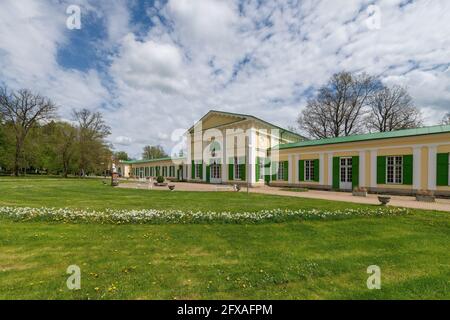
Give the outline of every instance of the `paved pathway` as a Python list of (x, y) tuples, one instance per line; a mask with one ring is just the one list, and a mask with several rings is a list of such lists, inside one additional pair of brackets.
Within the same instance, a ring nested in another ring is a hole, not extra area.
[[(306, 192), (285, 191), (278, 187), (266, 187), (250, 188), (250, 192), (257, 193), (306, 198), (348, 202), (367, 204), (380, 204), (376, 195), (369, 194), (367, 197), (356, 197), (348, 192), (342, 192), (324, 191), (310, 190)], [(415, 209), (419, 209), (445, 211), (450, 212), (450, 200), (442, 199), (437, 199), (435, 203), (419, 202), (415, 200), (415, 197), (401, 196), (391, 196), (390, 206), (403, 207)], [(232, 191), (232, 187), (228, 185), (217, 185), (198, 183), (169, 183), (175, 185), (175, 190), (182, 191)], [(151, 185), (147, 182), (128, 182), (119, 184), (121, 188), (147, 189), (160, 190), (167, 190), (167, 187), (156, 187)], [(240, 191), (245, 193), (245, 188)]]
[[(324, 191), (310, 190), (306, 192), (301, 192), (285, 191), (280, 188), (274, 187), (263, 187), (261, 188), (255, 188), (251, 190), (252, 192), (288, 196), (307, 198), (328, 200), (367, 204), (379, 204), (377, 196), (378, 195), (370, 194), (366, 197), (355, 197), (349, 192), (342, 192)], [(442, 199), (436, 199), (436, 203), (420, 202), (415, 200), (415, 197), (403, 196), (391, 196), (390, 206), (402, 207), (416, 209), (434, 210), (450, 212), (450, 200)]]

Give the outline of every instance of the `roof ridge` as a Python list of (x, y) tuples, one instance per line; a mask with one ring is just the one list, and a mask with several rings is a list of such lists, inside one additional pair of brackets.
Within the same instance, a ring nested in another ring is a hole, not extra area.
[(343, 143), (362, 141), (395, 138), (423, 135), (430, 134), (434, 134), (450, 132), (450, 125), (434, 125), (432, 126), (425, 126), (417, 128), (413, 128), (390, 131), (382, 132), (377, 132), (360, 134), (356, 134), (348, 136), (335, 137), (311, 140), (304, 141), (293, 143), (282, 144), (275, 147), (275, 149), (285, 149), (297, 147), (303, 147), (321, 145)]
[(129, 164), (140, 163), (153, 162), (171, 160), (177, 160), (186, 159), (186, 157), (170, 157), (171, 156), (167, 157), (151, 159), (131, 160), (121, 160), (120, 163)]
[(238, 113), (226, 111), (222, 111), (214, 109), (210, 109), (202, 118), (208, 114), (212, 112), (223, 113), (232, 115), (236, 116), (240, 116), (246, 118), (252, 118), (265, 123), (282, 130), (289, 133), (297, 136), (306, 140), (306, 137), (305, 137), (300, 134), (284, 128), (272, 123), (255, 116), (248, 114)]

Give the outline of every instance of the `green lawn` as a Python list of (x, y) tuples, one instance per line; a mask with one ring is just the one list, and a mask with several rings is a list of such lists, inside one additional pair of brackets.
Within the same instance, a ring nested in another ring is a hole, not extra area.
[[(414, 299), (450, 299), (450, 219), (447, 213), (415, 211), (411, 215), (381, 218), (353, 218), (342, 220), (326, 220), (260, 224), (128, 225), (73, 224), (34, 222), (16, 222), (0, 218), (0, 299), (29, 298), (60, 299), (84, 298), (99, 299), (235, 299), (327, 299), (378, 299), (387, 298)], [(240, 211), (256, 211), (269, 208), (313, 208), (334, 209), (358, 206), (353, 204), (307, 199), (239, 193), (200, 193), (115, 189), (102, 185), (101, 180), (23, 179), (0, 178), (0, 206), (42, 206), (102, 209), (107, 208), (171, 208), (191, 210)], [(69, 292), (65, 284), (67, 277), (65, 270), (71, 263), (80, 266), (82, 274), (82, 290)], [(368, 290), (366, 267), (374, 264), (380, 266), (382, 274), (382, 290)]]

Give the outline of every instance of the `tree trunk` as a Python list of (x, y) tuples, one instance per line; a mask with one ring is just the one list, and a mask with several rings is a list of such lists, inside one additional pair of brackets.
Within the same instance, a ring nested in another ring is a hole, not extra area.
[(66, 178), (68, 177), (68, 170), (67, 168), (68, 166), (66, 162), (64, 162), (63, 169), (63, 177)]
[(16, 141), (16, 146), (14, 164), (14, 174), (17, 178), (19, 176), (19, 172), (20, 168), (19, 167), (20, 155), (21, 147), (21, 143), (19, 138), (17, 138)]

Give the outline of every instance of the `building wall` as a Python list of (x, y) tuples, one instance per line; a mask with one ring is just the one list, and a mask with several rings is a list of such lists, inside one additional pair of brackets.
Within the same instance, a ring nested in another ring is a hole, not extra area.
[[(174, 159), (176, 160), (169, 160), (153, 161), (143, 162), (128, 164), (120, 164), (122, 172), (125, 172), (122, 177), (131, 178), (138, 178), (142, 177), (146, 178), (151, 177), (156, 177), (159, 175), (169, 178), (174, 179), (178, 178), (178, 174), (177, 170), (179, 170), (181, 165), (183, 169), (180, 173), (180, 178), (186, 179), (186, 173), (185, 175), (186, 166), (186, 162), (183, 158), (183, 160)], [(169, 167), (173, 167), (175, 169), (170, 170)], [(160, 168), (158, 172), (156, 168)]]
[[(288, 161), (289, 174), (290, 180), (271, 179), (271, 185), (295, 185), (328, 189), (332, 189), (333, 168), (332, 157), (359, 157), (358, 186), (365, 187), (375, 192), (382, 192), (391, 191), (397, 193), (406, 193), (411, 194), (418, 190), (432, 190), (440, 194), (450, 195), (450, 186), (436, 186), (436, 167), (437, 163), (436, 156), (440, 153), (450, 153), (450, 133), (445, 133), (422, 136), (366, 141), (328, 145), (283, 149), (279, 151), (279, 158), (281, 162)], [(413, 176), (412, 184), (377, 184), (377, 156), (412, 156)], [(298, 178), (299, 174), (298, 160), (312, 160), (319, 159), (320, 171), (320, 181), (306, 182), (300, 182)]]
[[(267, 150), (281, 143), (293, 142), (290, 140), (280, 139), (278, 129), (262, 124), (256, 121), (244, 120), (246, 121), (229, 121), (222, 120), (218, 116), (203, 122), (208, 125), (202, 127), (203, 131), (198, 128), (187, 135), (188, 147), (187, 167), (188, 165), (188, 180), (193, 181), (208, 181), (207, 174), (208, 168), (207, 166), (214, 162), (221, 165), (221, 183), (246, 183), (249, 178), (252, 186), (264, 185), (264, 179), (257, 176), (258, 170), (255, 165), (267, 157)], [(230, 175), (230, 170), (235, 170), (235, 165), (241, 165), (245, 164), (245, 174), (240, 178), (234, 177), (234, 173)], [(202, 165), (202, 178), (193, 176), (192, 163)], [(212, 143), (219, 145), (219, 151), (214, 158), (210, 153)], [(246, 137), (248, 137), (248, 150), (246, 150)], [(234, 163), (237, 157), (238, 164)], [(205, 131), (205, 127), (210, 129)]]

